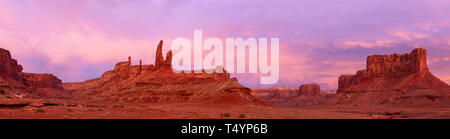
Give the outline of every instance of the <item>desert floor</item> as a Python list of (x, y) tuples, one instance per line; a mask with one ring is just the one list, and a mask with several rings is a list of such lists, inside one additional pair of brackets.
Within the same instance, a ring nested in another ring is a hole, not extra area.
[(56, 102), (19, 102), (0, 105), (0, 119), (364, 119), (417, 118), (450, 118), (450, 107), (406, 107), (400, 108), (391, 107), (369, 108), (361, 108), (349, 106), (336, 106), (320, 105), (297, 108), (284, 108), (269, 106), (239, 105), (213, 104), (188, 104), (184, 103), (176, 104), (130, 104), (108, 103), (97, 103), (93, 104), (74, 102)]

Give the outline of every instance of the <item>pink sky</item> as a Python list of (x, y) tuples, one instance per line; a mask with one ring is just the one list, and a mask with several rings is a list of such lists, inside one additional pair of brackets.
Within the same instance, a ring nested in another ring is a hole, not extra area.
[[(450, 83), (450, 11), (450, 0), (382, 0), (372, 1), (350, 0), (284, 0), (280, 1), (270, 0), (154, 0), (150, 1), (138, 0), (113, 0), (109, 1), (97, 0), (0, 0), (0, 47), (10, 50), (15, 58), (24, 66), (26, 72), (52, 73), (67, 82), (80, 81), (98, 77), (106, 70), (111, 70), (116, 62), (125, 60), (129, 56), (135, 58), (133, 63), (138, 63), (138, 59), (142, 58), (145, 64), (153, 64), (156, 45), (159, 40), (165, 40), (164, 52), (168, 50), (172, 39), (179, 37), (192, 38), (194, 29), (202, 29), (204, 37), (217, 37), (223, 39), (230, 37), (280, 37), (280, 79), (278, 85), (296, 86), (306, 83), (317, 83), (326, 89), (336, 89), (337, 79), (341, 74), (354, 74), (356, 70), (365, 68), (365, 57), (374, 54), (406, 53), (417, 47), (428, 48), (428, 63), (431, 71), (437, 76), (448, 83)], [(259, 86), (259, 77), (252, 75), (235, 75), (242, 84), (250, 87)]]

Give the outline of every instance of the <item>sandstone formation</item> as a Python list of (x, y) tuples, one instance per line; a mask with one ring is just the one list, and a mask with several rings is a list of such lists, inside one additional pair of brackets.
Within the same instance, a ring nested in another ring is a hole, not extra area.
[(7, 50), (0, 48), (0, 76), (4, 77), (11, 78), (18, 81), (22, 81), (23, 77), (22, 72), (23, 69), (21, 65), (19, 64), (18, 64), (17, 60), (13, 59), (11, 56), (10, 52)]
[(335, 91), (327, 90), (320, 90), (320, 86), (316, 84), (306, 84), (299, 87), (293, 87), (281, 86), (269, 88), (261, 88), (257, 87), (252, 89), (252, 95), (263, 101), (267, 103), (275, 106), (288, 107), (295, 107), (313, 105), (324, 103), (329, 98), (334, 95)]
[(58, 90), (63, 90), (62, 81), (55, 76), (51, 74), (40, 74), (28, 73), (24, 73), (24, 75), (25, 85), (28, 86), (33, 89), (44, 88), (50, 88)]
[(155, 62), (155, 69), (158, 70), (163, 68), (170, 69), (171, 69), (172, 56), (172, 52), (170, 49), (166, 55), (166, 59), (164, 60), (162, 51), (163, 41), (160, 41), (157, 48)]
[(304, 84), (306, 85), (301, 85), (299, 89), (299, 95), (302, 96), (316, 96), (320, 95), (320, 86), (316, 84)]
[(427, 51), (422, 48), (418, 48), (409, 53), (401, 55), (397, 54), (389, 55), (374, 55), (367, 58), (367, 66), (365, 70), (360, 70), (354, 75), (344, 75), (339, 78), (338, 94), (329, 102), (335, 104), (353, 104), (362, 106), (383, 105), (381, 104), (392, 105), (448, 105), (450, 90), (448, 85), (433, 75), (428, 69), (426, 61)]
[(280, 86), (276, 86), (278, 87), (265, 88), (257, 87), (251, 88), (252, 92), (252, 95), (265, 102), (269, 104), (275, 105), (279, 103), (283, 103), (290, 99), (294, 98), (294, 97), (298, 96), (299, 93), (299, 89), (296, 87)]
[(44, 74), (24, 73), (22, 72), (23, 68), (16, 60), (12, 58), (10, 52), (7, 50), (0, 48), (0, 92), (3, 92), (3, 94), (12, 95), (16, 95), (20, 94), (25, 95), (32, 97), (37, 97), (60, 98), (68, 98), (71, 96), (64, 92), (62, 85), (62, 81), (56, 77), (50, 74)]
[(106, 72), (99, 78), (77, 83), (65, 83), (63, 87), (74, 95), (76, 100), (119, 102), (122, 103), (180, 103), (184, 102), (195, 103), (212, 103), (217, 104), (221, 103), (234, 104), (264, 104), (255, 98), (250, 94), (251, 90), (239, 84), (235, 78), (230, 78), (229, 73), (206, 73), (204, 69), (202, 73), (174, 73), (171, 65), (172, 59), (172, 51), (168, 52), (165, 59), (163, 58), (162, 51), (163, 42), (161, 41), (157, 47), (155, 65), (144, 65), (140, 64), (135, 66), (131, 64), (131, 58), (126, 62), (121, 62), (117, 64), (114, 70)]
[(24, 88), (23, 81), (23, 76), (22, 71), (23, 69), (21, 65), (16, 60), (12, 58), (10, 52), (7, 50), (0, 48), (0, 86), (2, 89), (3, 87), (2, 92), (6, 92), (6, 89), (11, 90), (10, 88)]

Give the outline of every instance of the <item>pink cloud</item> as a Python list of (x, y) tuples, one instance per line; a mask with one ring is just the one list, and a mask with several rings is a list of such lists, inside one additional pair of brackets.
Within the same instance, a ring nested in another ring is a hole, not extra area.
[(66, 64), (70, 65), (72, 63), (68, 63), (68, 59), (75, 57), (79, 58), (80, 61), (84, 62), (93, 63), (112, 62), (126, 59), (129, 56), (147, 59), (150, 61), (155, 50), (153, 48), (157, 45), (158, 41), (138, 40), (130, 39), (120, 36), (110, 36), (86, 26), (83, 27), (73, 26), (66, 32), (53, 32), (48, 35), (18, 34), (12, 32), (0, 31), (0, 43), (7, 48), (18, 52), (15, 54), (24, 56), (36, 54), (41, 54), (46, 56), (50, 61), (48, 62), (55, 64)]

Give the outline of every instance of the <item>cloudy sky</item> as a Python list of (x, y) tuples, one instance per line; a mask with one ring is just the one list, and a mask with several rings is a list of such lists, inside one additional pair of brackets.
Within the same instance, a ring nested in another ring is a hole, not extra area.
[[(446, 0), (253, 0), (102, 0), (0, 0), (0, 47), (10, 50), (12, 54), (24, 67), (26, 72), (51, 73), (68, 82), (81, 81), (101, 76), (104, 71), (113, 69), (116, 62), (126, 60), (128, 56), (132, 56), (136, 64), (141, 57), (145, 64), (153, 64), (157, 42), (164, 39), (166, 43), (165, 52), (169, 49), (170, 41), (177, 37), (192, 38), (194, 29), (202, 29), (204, 37), (217, 37), (223, 39), (230, 37), (280, 37), (280, 79), (277, 85), (297, 86), (304, 83), (317, 83), (326, 89), (336, 89), (337, 79), (341, 74), (354, 74), (356, 70), (365, 68), (365, 60), (367, 55), (378, 54), (405, 53), (417, 47), (428, 48), (428, 63), (431, 71), (437, 76), (450, 84), (450, 1)], [(259, 77), (245, 74), (234, 74), (242, 84), (250, 87), (259, 86)]]

